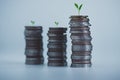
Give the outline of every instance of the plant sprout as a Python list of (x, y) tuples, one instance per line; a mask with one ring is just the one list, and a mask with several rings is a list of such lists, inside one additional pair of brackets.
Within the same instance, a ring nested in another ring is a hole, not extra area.
[(31, 20), (31, 24), (34, 25), (35, 23), (35, 21)]
[(77, 3), (74, 3), (74, 5), (77, 9), (78, 10), (78, 14), (80, 14), (81, 9), (83, 5), (83, 4), (78, 5)]
[(54, 22), (57, 27), (59, 24), (59, 22), (55, 22), (57, 21)]

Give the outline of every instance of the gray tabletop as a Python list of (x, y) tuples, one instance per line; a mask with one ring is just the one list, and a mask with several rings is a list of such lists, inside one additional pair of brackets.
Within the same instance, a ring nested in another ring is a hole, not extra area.
[[(48, 67), (47, 64), (47, 57), (44, 58), (46, 59), (44, 65), (26, 65), (24, 64), (25, 60), (25, 57), (22, 53), (21, 55), (22, 50), (21, 52), (14, 52), (8, 53), (10, 52), (4, 52), (4, 54), (0, 54), (0, 80), (33, 80), (33, 79), (36, 80), (69, 80), (120, 80), (120, 64), (118, 63), (119, 57), (120, 56), (115, 55), (112, 53), (110, 53), (110, 55), (105, 57), (104, 55), (100, 55), (100, 53), (94, 54), (92, 56), (92, 67), (90, 68), (71, 68), (70, 66), (71, 62), (69, 58), (68, 61), (68, 66), (66, 67)], [(16, 55), (14, 54), (16, 53)]]

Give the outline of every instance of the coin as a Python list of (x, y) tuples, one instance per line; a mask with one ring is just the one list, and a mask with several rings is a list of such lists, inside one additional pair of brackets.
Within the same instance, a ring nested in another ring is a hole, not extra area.
[(80, 68), (78, 67), (84, 67), (82, 68), (87, 67), (91, 67), (93, 65), (91, 64), (76, 64), (72, 63), (71, 66), (71, 67), (75, 68), (73, 67), (77, 68), (76, 67)]
[(60, 66), (58, 67), (63, 66), (67, 66), (67, 62), (61, 63), (49, 63), (48, 61), (48, 66)]
[(92, 45), (72, 45), (72, 51), (91, 51), (92, 49)]
[(26, 60), (25, 64), (30, 64), (28, 65), (32, 64), (30, 65), (39, 64), (43, 64), (44, 60), (44, 58), (26, 58)]
[(66, 52), (47, 52), (47, 55), (51, 57), (62, 57), (66, 56)]
[(71, 55), (71, 59), (78, 60), (91, 60), (92, 56), (90, 55), (84, 55), (86, 56), (79, 55), (81, 56), (75, 55)]

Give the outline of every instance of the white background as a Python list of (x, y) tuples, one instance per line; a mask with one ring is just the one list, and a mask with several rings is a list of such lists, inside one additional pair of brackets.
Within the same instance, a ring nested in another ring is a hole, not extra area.
[[(120, 53), (120, 37), (119, 33), (120, 27), (120, 19), (119, 21), (120, 15), (120, 1), (118, 0), (65, 0), (0, 0), (0, 80), (8, 80), (6, 79), (16, 80), (20, 79), (21, 80), (34, 80), (32, 79), (41, 80), (54, 80), (58, 79), (65, 80), (97, 80), (120, 80), (120, 75), (119, 77), (120, 71), (120, 63), (119, 59)], [(71, 51), (71, 42), (69, 30), (69, 26), (68, 24), (70, 19), (68, 18), (72, 15), (76, 15), (78, 13), (77, 12), (74, 6), (74, 2), (80, 3), (84, 4), (82, 9), (81, 12), (82, 15), (88, 15), (90, 19), (90, 24), (91, 22), (92, 26), (90, 26), (93, 39), (92, 42), (93, 46), (92, 57), (92, 64), (93, 64), (91, 68), (71, 68), (69, 67), (71, 63), (70, 59)], [(68, 67), (59, 68), (53, 67), (47, 67), (47, 42), (48, 38), (47, 36), (48, 28), (50, 27), (54, 27), (54, 21), (57, 21), (61, 24), (58, 26), (68, 27), (68, 41), (67, 45), (68, 45), (67, 49), (68, 63)], [(42, 66), (29, 66), (24, 64), (25, 60), (24, 49), (25, 49), (24, 30), (24, 26), (29, 25), (30, 25), (30, 20), (32, 20), (36, 21), (36, 25), (40, 25), (43, 26), (43, 30), (44, 30), (43, 34), (44, 46), (44, 50), (45, 64)]]

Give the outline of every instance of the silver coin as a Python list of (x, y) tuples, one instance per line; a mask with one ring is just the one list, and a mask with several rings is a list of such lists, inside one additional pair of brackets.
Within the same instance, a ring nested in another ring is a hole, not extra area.
[(66, 46), (67, 47), (66, 43), (59, 43), (49, 42), (47, 46), (49, 45), (56, 46)]
[(35, 38), (31, 37), (25, 37), (25, 40), (37, 41), (40, 40), (38, 41), (42, 41), (42, 38), (36, 37)]
[(48, 48), (48, 52), (60, 52), (61, 53), (66, 52), (66, 49), (64, 48)]
[(88, 26), (75, 26), (77, 27), (74, 26), (69, 28), (71, 29), (70, 30), (74, 31), (85, 30), (90, 30), (90, 27)]
[(47, 47), (50, 48), (66, 48), (68, 46), (64, 45), (60, 45), (48, 44)]
[(67, 40), (67, 37), (63, 37), (59, 36), (61, 37), (49, 37), (49, 40)]
[(63, 45), (67, 46), (66, 43), (59, 43), (49, 42), (48, 45)]
[(42, 57), (39, 58), (37, 57), (33, 58), (26, 58), (26, 60), (31, 61), (35, 61), (44, 60), (44, 58)]
[(59, 43), (61, 42), (66, 43), (68, 41), (66, 40), (48, 40), (48, 42), (52, 42)]
[(86, 30), (82, 30), (84, 31), (70, 31), (70, 33), (86, 33), (90, 34), (90, 31)]
[(63, 62), (65, 63), (48, 63), (48, 66), (67, 66), (67, 62)]
[(71, 55), (71, 59), (82, 60), (89, 60), (93, 57), (91, 55), (81, 56)]
[(71, 18), (70, 23), (71, 21), (84, 22), (89, 22), (90, 21), (89, 18), (85, 17), (87, 18)]
[(83, 41), (91, 41), (92, 39), (93, 38), (89, 35), (72, 35), (70, 36), (72, 40), (76, 40)]
[(91, 60), (85, 60), (75, 59), (70, 60), (73, 62), (71, 63), (80, 64), (90, 64), (91, 62)]
[(92, 45), (91, 42), (92, 41), (80, 41), (78, 42), (72, 41), (72, 45)]
[(43, 31), (44, 30), (36, 29), (25, 29), (24, 32), (25, 35), (41, 35)]
[(47, 33), (48, 37), (51, 36), (58, 36), (56, 37), (66, 36), (67, 34), (66, 33), (62, 34), (57, 35), (59, 34), (57, 34)]
[(68, 58), (65, 56), (63, 57), (48, 57), (48, 60), (52, 60), (50, 61), (54, 60), (58, 61), (59, 60), (66, 60)]
[(24, 35), (27, 37), (27, 36), (30, 37), (41, 37), (43, 35), (39, 32), (36, 33), (32, 31), (25, 31)]
[(91, 67), (93, 65), (91, 64), (73, 64), (72, 62), (71, 67), (76, 68), (74, 67), (78, 68), (83, 67), (81, 68), (87, 67)]
[(25, 64), (43, 64), (44, 60), (44, 58), (26, 58)]
[(34, 65), (41, 64), (45, 63), (42, 61), (26, 61), (25, 64), (30, 65)]
[(25, 55), (30, 56), (42, 56), (43, 54), (43, 50), (30, 49), (26, 49), (25, 51)]
[(47, 52), (47, 55), (53, 57), (62, 57), (66, 55), (66, 52)]
[(55, 34), (59, 34), (57, 35), (66, 33), (66, 31), (62, 31), (58, 30), (54, 31), (56, 30), (52, 30), (50, 31), (49, 29), (48, 33)]
[[(60, 38), (58, 37), (62, 38), (66, 38), (67, 36), (68, 35), (60, 34), (55, 34), (59, 36), (47, 36), (50, 38)], [(49, 34), (50, 34), (50, 33), (49, 32)]]
[(65, 28), (61, 27), (51, 27), (50, 26), (49, 31), (57, 31), (55, 30), (60, 31), (66, 31), (68, 29), (64, 27)]
[(92, 45), (72, 45), (72, 51), (91, 51), (92, 49)]
[(88, 15), (73, 15), (69, 18), (74, 19), (79, 19), (88, 18)]
[(25, 26), (25, 29), (30, 30), (42, 30), (42, 26)]
[(84, 22), (76, 21), (72, 21), (68, 24), (70, 24), (70, 27), (79, 26), (81, 27), (84, 26), (82, 27), (86, 26), (90, 26), (92, 25), (88, 22), (82, 21)]
[(72, 53), (73, 56), (82, 56), (91, 55), (92, 52), (90, 51), (76, 51), (78, 52), (74, 51)]
[(28, 43), (30, 44), (26, 44), (26, 47), (36, 47), (43, 48), (43, 45), (42, 44), (38, 44), (30, 43), (32, 44)]

